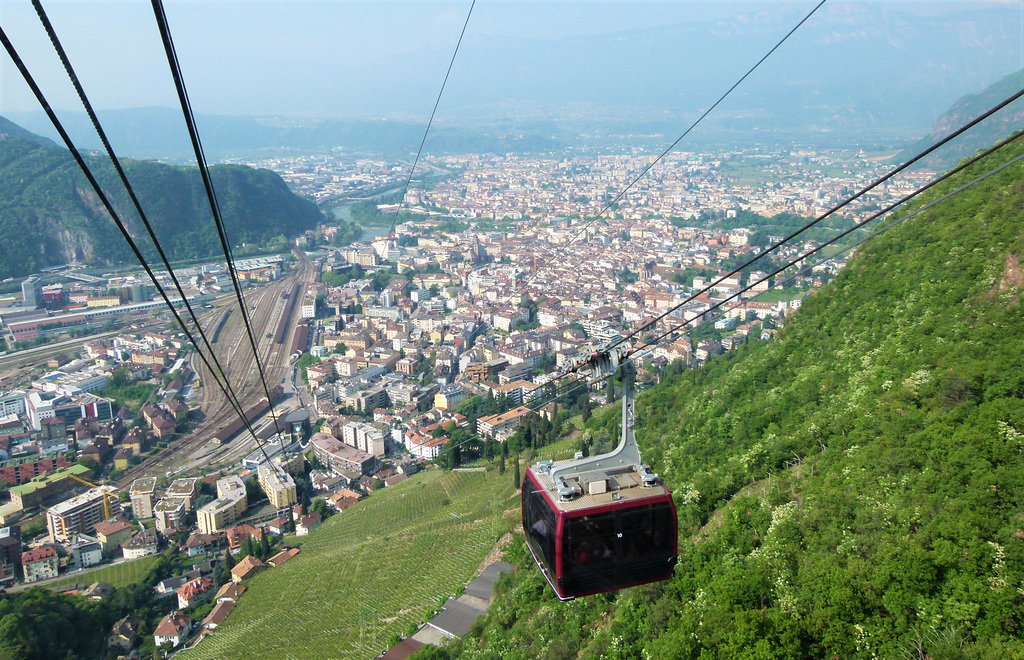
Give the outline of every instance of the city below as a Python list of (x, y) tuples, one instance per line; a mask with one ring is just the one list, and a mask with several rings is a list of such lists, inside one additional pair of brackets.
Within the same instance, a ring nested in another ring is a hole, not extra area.
[[(212, 373), (141, 271), (58, 267), (22, 280), (19, 293), (0, 298), (0, 320), (9, 351), (0, 360), (0, 476), (10, 493), (0, 512), (3, 583), (9, 589), (37, 583), (90, 595), (104, 589), (90, 574), (171, 550), (196, 563), (154, 587), (171, 610), (151, 636), (155, 646), (190, 644), (224, 620), (251, 574), (279, 565), (299, 552), (287, 539), (313, 533), (323, 519), (424, 470), (450, 467), (528, 450), (535, 427), (610, 401), (603, 386), (558, 393), (558, 375), (593, 345), (628, 338), (653, 344), (636, 355), (640, 385), (652, 385), (671, 364), (690, 369), (750, 341), (770, 341), (802, 300), (831, 279), (853, 253), (834, 250), (810, 261), (802, 257), (822, 243), (802, 236), (731, 276), (731, 271), (783, 239), (788, 223), (821, 214), (882, 173), (886, 158), (851, 152), (757, 151), (713, 154), (672, 153), (620, 198), (613, 197), (655, 161), (653, 157), (575, 154), (557, 158), (476, 155), (427, 158), (422, 176), (401, 199), (409, 165), (335, 153), (247, 163), (275, 170), (299, 193), (316, 199), (337, 217), (293, 239), (293, 251), (234, 261), (270, 390), (263, 391), (225, 262), (188, 265), (174, 271), (244, 410), (244, 420), (229, 405)], [(844, 227), (919, 185), (929, 172), (915, 172), (866, 197), (830, 221)], [(137, 633), (126, 618), (110, 634), (131, 638)], [(174, 292), (169, 273), (157, 272), (159, 287)], [(185, 301), (174, 293), (171, 302), (183, 313)]]

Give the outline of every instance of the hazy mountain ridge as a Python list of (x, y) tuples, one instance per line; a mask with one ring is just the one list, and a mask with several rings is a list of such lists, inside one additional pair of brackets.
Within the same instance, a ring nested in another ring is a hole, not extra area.
[[(63, 149), (19, 138), (0, 139), (0, 230), (5, 248), (0, 254), (0, 277), (24, 275), (48, 266), (69, 263), (107, 264), (135, 261), (134, 256), (71, 156)], [(204, 189), (197, 169), (170, 166), (152, 162), (128, 160), (121, 162), (164, 249), (172, 259), (200, 258), (221, 253)], [(324, 217), (313, 202), (294, 195), (276, 173), (239, 166), (214, 166), (211, 171), (229, 237), (234, 244), (266, 242), (278, 236), (290, 237), (316, 226)], [(158, 259), (108, 159), (96, 156), (86, 156), (92, 170), (149, 260)]]
[[(900, 155), (901, 160), (911, 157), (940, 140), (1024, 88), (1024, 69), (1008, 76), (979, 92), (962, 97), (937, 119), (928, 135), (905, 149)], [(979, 125), (922, 161), (921, 166), (942, 170), (951, 167), (964, 158), (970, 156), (1017, 131), (1024, 129), (1024, 98), (1019, 98)]]
[[(672, 581), (558, 604), (519, 541), (512, 551), (519, 575), (503, 581), (485, 620), (453, 648), (421, 650), (415, 658), (719, 658), (1022, 657), (1024, 645), (1021, 611), (1024, 600), (1024, 386), (1024, 284), (1018, 267), (1024, 252), (1024, 167), (1019, 163), (866, 244), (834, 282), (809, 299), (773, 342), (756, 341), (700, 370), (673, 374), (637, 401), (638, 436), (644, 456), (672, 487), (680, 514), (680, 561)], [(1019, 143), (935, 190), (933, 198), (1023, 152)], [(616, 438), (619, 410), (604, 410), (589, 426), (594, 435)]]
[[(1019, 15), (1011, 8), (994, 8), (971, 15), (952, 13), (926, 19), (872, 5), (840, 4), (823, 7), (709, 118), (708, 129), (756, 110), (768, 110), (771, 123), (757, 128), (825, 125), (843, 129), (852, 108), (861, 125), (904, 129), (927, 125), (944, 107), (963, 94), (986, 86), (1013, 66), (1020, 51)], [(558, 104), (590, 104), (597, 109), (619, 108), (612, 117), (625, 123), (667, 112), (680, 119), (699, 114), (795, 24), (803, 11), (789, 8), (741, 15), (722, 21), (682, 24), (596, 36), (546, 40), (508, 38), (484, 40), (467, 32), (465, 52), (477, 55), (459, 61), (445, 94), (445, 117), (463, 100), (479, 111), (509, 99), (549, 110)], [(442, 58), (440, 52), (420, 58), (421, 79), (430, 80), (428, 65)], [(950, 58), (950, 44), (976, 45)], [(831, 120), (831, 110), (842, 111), (838, 121)]]
[[(424, 126), (400, 121), (355, 121), (332, 119), (293, 120), (288, 118), (209, 116), (199, 115), (197, 121), (206, 153), (212, 158), (223, 158), (239, 154), (252, 155), (269, 151), (324, 151), (339, 147), (356, 152), (381, 154), (397, 158), (411, 157), (423, 136)], [(194, 158), (182, 128), (180, 113), (169, 108), (140, 108), (98, 112), (100, 120), (117, 152), (136, 156), (186, 161)], [(560, 149), (565, 145), (558, 137), (531, 127), (459, 127), (440, 124), (432, 128), (426, 148), (435, 153), (480, 153), (533, 152)], [(99, 144), (85, 114), (68, 113), (64, 119), (67, 130), (82, 148), (99, 148)], [(18, 114), (19, 119), (36, 129), (47, 132), (38, 114)]]
[[(596, 35), (553, 38), (479, 35), (470, 24), (444, 93), (425, 152), (448, 153), (469, 148), (478, 152), (539, 151), (578, 142), (588, 123), (614, 134), (649, 133), (652, 126), (667, 136), (678, 135), (793, 26), (805, 10), (787, 7), (714, 21), (688, 22), (683, 8), (677, 24)], [(826, 4), (703, 122), (686, 143), (720, 142), (725, 137), (742, 136), (745, 141), (808, 141), (824, 137), (845, 144), (888, 144), (922, 134), (955, 99), (984, 88), (1019, 66), (1022, 42), (1019, 8), (1006, 6), (920, 17), (876, 5)], [(415, 151), (451, 55), (450, 45), (409, 54), (383, 53), (373, 68), (347, 68), (333, 59), (308, 64), (301, 75), (286, 75), (270, 55), (244, 64), (278, 95), (301, 97), (303, 81), (317, 80), (318, 101), (295, 114), (317, 113), (324, 119), (285, 126), (262, 117), (257, 95), (235, 115), (199, 115), (200, 129), (210, 155), (265, 149), (346, 149), (404, 155)], [(188, 156), (188, 147), (179, 112), (166, 109), (101, 112), (119, 152), (138, 157)], [(72, 112), (66, 115), (85, 145), (96, 146), (85, 118)], [(13, 116), (30, 129), (50, 136), (45, 120), (36, 112)]]
[(18, 138), (30, 141), (45, 146), (55, 146), (57, 145), (48, 139), (31, 132), (3, 117), (0, 117), (0, 136), (7, 138)]

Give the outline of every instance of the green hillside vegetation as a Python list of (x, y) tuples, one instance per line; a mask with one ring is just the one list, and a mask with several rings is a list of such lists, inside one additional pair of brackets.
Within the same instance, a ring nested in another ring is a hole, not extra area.
[[(135, 262), (133, 255), (86, 180), (66, 150), (15, 137), (0, 139), (0, 232), (5, 248), (0, 254), (0, 278), (28, 274), (48, 266), (74, 262), (97, 264)], [(232, 246), (251, 244), (285, 247), (287, 238), (319, 225), (324, 217), (313, 202), (292, 194), (282, 179), (272, 171), (232, 165), (212, 166), (211, 173)], [(220, 253), (220, 246), (198, 170), (143, 161), (126, 161), (122, 164), (165, 251), (174, 260), (203, 258)], [(107, 158), (88, 156), (86, 160), (137, 240), (146, 234)], [(138, 241), (148, 259), (158, 258), (147, 237)]]
[(247, 581), (248, 590), (225, 623), (183, 658), (370, 658), (425, 619), (430, 618), (449, 595), (459, 593), (499, 537), (519, 521), (518, 515), (502, 515), (517, 504), (509, 475), (496, 472), (444, 472), (434, 469), (381, 491), (323, 523), (308, 536), (298, 539), (303, 551), (282, 566), (264, 572)]
[[(188, 565), (185, 559), (165, 553), (86, 573), (16, 592), (6, 593), (0, 599), (0, 658), (12, 660), (50, 660), (56, 658), (81, 658), (114, 657), (104, 653), (103, 640), (116, 621), (129, 614), (141, 620), (140, 634), (150, 637), (143, 645), (144, 656), (148, 657), (146, 646), (152, 651), (151, 634), (173, 603), (157, 598), (154, 588), (160, 580), (182, 573)], [(56, 593), (51, 590), (60, 585), (91, 583), (96, 581), (109, 582), (115, 587), (106, 597), (98, 601), (81, 595)]]
[[(447, 648), (422, 650), (417, 658), (934, 658), (1023, 658), (1024, 652), (1024, 312), (1020, 262), (1024, 257), (1024, 166), (1018, 164), (866, 244), (834, 282), (809, 299), (773, 343), (754, 342), (698, 371), (671, 375), (637, 402), (638, 437), (645, 457), (672, 487), (680, 516), (679, 564), (673, 580), (561, 604), (555, 600), (519, 540), (510, 553), (519, 573), (501, 583), (499, 597), (470, 637)], [(616, 437), (619, 412), (605, 409), (588, 423), (592, 434)], [(947, 183), (936, 196), (1010, 158), (1003, 152)]]

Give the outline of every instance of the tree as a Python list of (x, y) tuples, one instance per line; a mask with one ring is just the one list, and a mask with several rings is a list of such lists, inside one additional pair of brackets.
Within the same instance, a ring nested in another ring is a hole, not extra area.
[(162, 377), (162, 384), (166, 386), (175, 380), (181, 380), (182, 376), (182, 372), (179, 370), (176, 370), (169, 372)]
[(589, 420), (591, 416), (591, 409), (589, 397), (589, 392), (584, 391), (580, 396), (578, 400), (579, 411), (583, 422), (585, 422)]
[(317, 498), (313, 500), (309, 510), (320, 514), (323, 519), (330, 517), (333, 513), (333, 512), (323, 498)]
[(436, 463), (441, 469), (448, 470), (452, 469), (453, 466), (451, 456), (451, 451), (447, 446), (437, 455)]
[(302, 375), (304, 382), (308, 382), (308, 376), (305, 368), (320, 361), (319, 359), (307, 352), (299, 357), (296, 363), (296, 367)]
[(124, 386), (130, 384), (129, 371), (124, 368), (114, 370), (111, 376), (111, 386), (115, 388), (119, 388)]
[(518, 490), (521, 486), (522, 482), (519, 463), (518, 456), (514, 456), (512, 460), (514, 461), (514, 468), (513, 479), (514, 487)]
[(236, 564), (236, 562), (230, 550), (225, 552), (224, 564), (229, 572)]
[(264, 533), (260, 542), (260, 559), (265, 560), (271, 556), (271, 548), (269, 538), (269, 534)]
[(216, 586), (219, 587), (231, 581), (231, 576), (230, 569), (228, 569), (226, 565), (222, 565), (216, 572), (214, 581)]
[(91, 470), (91, 477), (89, 478), (95, 479), (98, 477), (100, 469), (99, 465), (95, 459), (91, 457), (84, 457), (78, 461), (78, 464), (86, 467)]
[(506, 470), (506, 464), (505, 457), (501, 456), (498, 460), (499, 470), (499, 474), (505, 474)]

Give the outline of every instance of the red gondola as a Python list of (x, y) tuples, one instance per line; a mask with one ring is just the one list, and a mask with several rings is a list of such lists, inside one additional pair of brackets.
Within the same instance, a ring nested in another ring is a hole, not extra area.
[[(677, 558), (677, 517), (670, 491), (642, 464), (633, 431), (633, 383), (636, 371), (631, 361), (621, 363), (623, 386), (623, 436), (617, 448), (606, 455), (555, 462), (543, 461), (528, 468), (522, 486), (522, 520), (528, 546), (539, 568), (558, 597), (563, 600), (671, 578)], [(604, 366), (613, 366), (612, 373), (619, 370), (617, 355), (613, 350), (610, 362), (605, 352)]]

